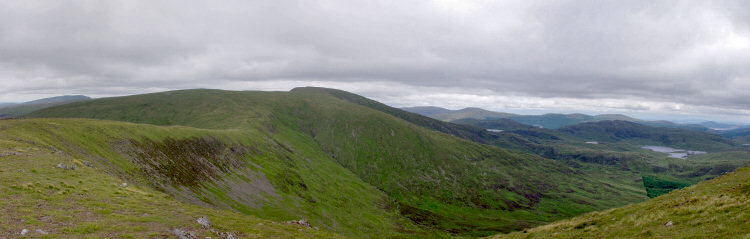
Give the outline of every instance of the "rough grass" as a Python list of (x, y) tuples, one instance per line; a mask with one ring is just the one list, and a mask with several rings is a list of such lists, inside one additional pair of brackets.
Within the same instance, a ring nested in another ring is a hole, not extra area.
[[(77, 163), (79, 170), (84, 160), (91, 162), (97, 168), (71, 171), (70, 180), (86, 182), (86, 177), (93, 176), (118, 181), (109, 185), (113, 195), (126, 193), (114, 186), (124, 182), (142, 189), (159, 189), (159, 199), (169, 195), (169, 201), (177, 200), (204, 207), (237, 212), (277, 221), (307, 219), (312, 225), (324, 230), (357, 237), (395, 237), (408, 231), (411, 235), (421, 235), (422, 231), (387, 205), (392, 203), (384, 193), (365, 183), (319, 151), (315, 145), (302, 139), (294, 141), (294, 153), (288, 152), (289, 148), (279, 144), (275, 136), (249, 130), (208, 130), (185, 127), (167, 127), (107, 121), (74, 119), (37, 119), (33, 120), (0, 120), (0, 136), (5, 142), (27, 145), (41, 151), (55, 152), (48, 159), (35, 154), (29, 156), (31, 161), (45, 159), (59, 162), (44, 164), (44, 170), (60, 163)], [(85, 227), (67, 229), (67, 233), (97, 234), (91, 230), (109, 232), (113, 230), (105, 225), (101, 227)], [(73, 190), (58, 186), (59, 174), (37, 174), (55, 182), (56, 190)], [(20, 176), (4, 177), (6, 186), (26, 182)], [(20, 199), (11, 201), (7, 206), (14, 207), (29, 195), (18, 192), (6, 195), (19, 195)], [(127, 209), (130, 205), (119, 205), (121, 209), (112, 209), (105, 204), (100, 207), (102, 212), (114, 212)], [(0, 148), (13, 152), (26, 146), (11, 146)], [(39, 201), (58, 202), (59, 198), (43, 198)], [(88, 192), (101, 192), (100, 188), (87, 188)], [(65, 210), (65, 206), (53, 205), (54, 210)], [(43, 170), (31, 167), (27, 172)], [(13, 161), (2, 161), (5, 173), (5, 164)], [(80, 221), (69, 219), (77, 225)], [(88, 176), (87, 171), (97, 172)], [(168, 221), (168, 215), (161, 218)], [(140, 199), (132, 199), (134, 204)], [(287, 140), (295, 139), (290, 135)]]
[[(194, 232), (200, 237), (220, 238), (216, 234), (200, 228), (195, 219), (206, 215), (216, 230), (223, 232), (231, 232), (243, 238), (309, 238), (313, 237), (334, 238), (339, 236), (327, 231), (280, 223), (228, 210), (214, 209), (181, 202), (164, 193), (114, 177), (105, 173), (99, 161), (96, 168), (85, 166), (81, 158), (72, 156), (44, 142), (44, 139), (31, 136), (40, 133), (17, 121), (0, 121), (0, 172), (0, 194), (4, 196), (0, 203), (0, 238), (21, 238), (21, 229), (31, 230), (25, 237), (34, 238), (162, 238), (171, 237), (170, 229), (177, 228)], [(34, 128), (42, 124), (57, 124), (62, 129), (66, 123), (90, 125), (91, 121), (35, 121)], [(55, 167), (59, 164), (76, 165), (77, 170), (65, 170)], [(44, 230), (48, 235), (39, 234), (36, 229)], [(24, 132), (23, 136), (11, 132)]]
[[(750, 238), (750, 203), (750, 171), (750, 167), (746, 167), (712, 180), (707, 181), (660, 196), (645, 202), (624, 207), (586, 214), (567, 220), (561, 221), (520, 232), (498, 235), (492, 238)], [(672, 227), (666, 224), (671, 221)]]

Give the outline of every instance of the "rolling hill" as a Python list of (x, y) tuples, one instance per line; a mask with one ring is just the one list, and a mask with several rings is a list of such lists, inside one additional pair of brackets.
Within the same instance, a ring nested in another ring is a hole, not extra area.
[[(458, 134), (482, 129), (442, 122), (390, 107), (346, 92), (319, 88), (299, 88), (288, 92), (245, 92), (210, 90), (190, 90), (91, 100), (48, 108), (32, 113), (28, 117), (55, 118), (64, 117), (122, 121), (150, 125), (190, 127), (205, 134), (181, 138), (130, 136), (115, 141), (116, 155), (104, 150), (83, 150), (91, 159), (106, 165), (110, 173), (167, 193), (185, 202), (231, 210), (274, 220), (287, 220), (303, 216), (316, 226), (349, 236), (362, 236), (437, 233), (477, 236), (522, 229), (589, 211), (613, 207), (644, 200), (639, 189), (624, 189), (596, 179), (582, 171), (570, 168), (558, 162), (529, 154), (508, 151), (434, 131), (430, 126)], [(180, 162), (186, 153), (199, 164), (186, 168), (162, 162)], [(231, 194), (246, 187), (264, 191), (264, 197)], [(218, 170), (205, 174), (193, 171), (206, 166)], [(195, 149), (184, 153), (173, 150), (186, 147)], [(144, 177), (143, 173), (160, 176), (155, 179)], [(122, 158), (121, 163), (108, 162), (112, 158)], [(270, 201), (267, 195), (279, 195)]]

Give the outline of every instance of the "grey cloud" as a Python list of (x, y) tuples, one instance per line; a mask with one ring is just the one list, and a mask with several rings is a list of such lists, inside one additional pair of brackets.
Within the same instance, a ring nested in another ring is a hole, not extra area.
[[(459, 89), (487, 94), (524, 96), (534, 98), (611, 99), (624, 98), (636, 101), (654, 101), (733, 109), (750, 109), (746, 94), (750, 88), (750, 52), (750, 4), (744, 1), (468, 1), (182, 1), (11, 1), (0, 3), (0, 63), (1, 95), (61, 91), (86, 94), (100, 92), (139, 93), (146, 89), (169, 89), (217, 86), (269, 81), (364, 83), (396, 84), (440, 90)], [(648, 110), (636, 104), (632, 110)]]

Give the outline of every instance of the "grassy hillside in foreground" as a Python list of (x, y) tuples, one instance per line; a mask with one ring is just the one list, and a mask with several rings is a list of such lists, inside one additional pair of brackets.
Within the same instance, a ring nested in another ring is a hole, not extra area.
[[(336, 162), (369, 184), (385, 192), (397, 204), (384, 210), (396, 209), (404, 216), (423, 227), (463, 235), (487, 235), (495, 232), (516, 230), (579, 214), (584, 212), (618, 206), (643, 200), (642, 192), (616, 187), (554, 161), (528, 154), (516, 153), (464, 140), (427, 129), (413, 123), (431, 123), (433, 119), (391, 108), (374, 109), (378, 104), (366, 106), (365, 102), (353, 103), (344, 92), (315, 88), (301, 88), (288, 92), (241, 92), (210, 90), (190, 90), (93, 100), (44, 109), (31, 115), (37, 117), (84, 117), (163, 125), (180, 125), (217, 130), (262, 132), (288, 153), (282, 153), (281, 161), (287, 156), (300, 160), (322, 158)], [(352, 214), (358, 213), (359, 207), (342, 205), (338, 210), (352, 210)], [(310, 174), (320, 171), (309, 164)], [(293, 186), (289, 192), (299, 191), (299, 186)], [(341, 225), (342, 230), (356, 230)], [(400, 114), (409, 119), (396, 118)], [(359, 201), (359, 196), (348, 196)], [(304, 201), (306, 195), (297, 195)], [(292, 183), (296, 177), (291, 173)]]
[(498, 235), (492, 238), (746, 238), (750, 237), (750, 167), (745, 167), (712, 180), (707, 181), (637, 204), (604, 211), (585, 214), (574, 218), (542, 226), (536, 228), (508, 234)]
[[(240, 238), (334, 238), (340, 237), (330, 232), (297, 225), (280, 223), (229, 210), (206, 207), (178, 201), (171, 195), (158, 191), (127, 178), (123, 179), (107, 174), (108, 162), (127, 165), (108, 148), (105, 140), (114, 140), (110, 136), (126, 137), (139, 136), (156, 138), (168, 135), (178, 137), (200, 134), (201, 131), (170, 127), (170, 128), (88, 120), (0, 120), (0, 196), (0, 238), (23, 238), (20, 233), (24, 229), (30, 230), (25, 237), (32, 238), (167, 238), (175, 235), (169, 231), (175, 228), (194, 233), (199, 238), (209, 237), (222, 238), (218, 234), (202, 228), (195, 222), (198, 217), (206, 216), (211, 223), (211, 228), (220, 233), (229, 232)], [(76, 170), (65, 170), (57, 167), (58, 164), (75, 165)]]
[[(349, 236), (364, 237), (394, 237), (407, 233), (420, 236), (421, 230), (413, 226), (409, 220), (399, 216), (396, 203), (378, 189), (367, 184), (332, 160), (305, 140), (290, 141), (295, 135), (279, 127), (280, 133), (269, 135), (251, 130), (209, 130), (184, 127), (168, 127), (107, 121), (72, 119), (35, 119), (31, 120), (0, 120), (1, 135), (8, 141), (26, 142), (59, 154), (57, 158), (58, 163), (80, 163), (84, 160), (91, 162), (101, 172), (105, 172), (133, 185), (157, 190), (183, 202), (210, 208), (230, 210), (267, 219), (281, 221), (307, 219), (312, 226)], [(286, 135), (285, 140), (281, 140), (281, 135)]]

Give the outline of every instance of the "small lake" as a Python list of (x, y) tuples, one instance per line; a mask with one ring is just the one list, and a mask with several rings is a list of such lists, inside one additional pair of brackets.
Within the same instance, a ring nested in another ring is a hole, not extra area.
[(495, 129), (486, 129), (487, 131), (492, 132), (502, 132), (505, 130)]
[(684, 159), (691, 155), (700, 154), (704, 154), (708, 152), (700, 151), (696, 151), (680, 149), (662, 146), (643, 146), (640, 148), (647, 149), (657, 152), (670, 154), (669, 155), (668, 157)]

